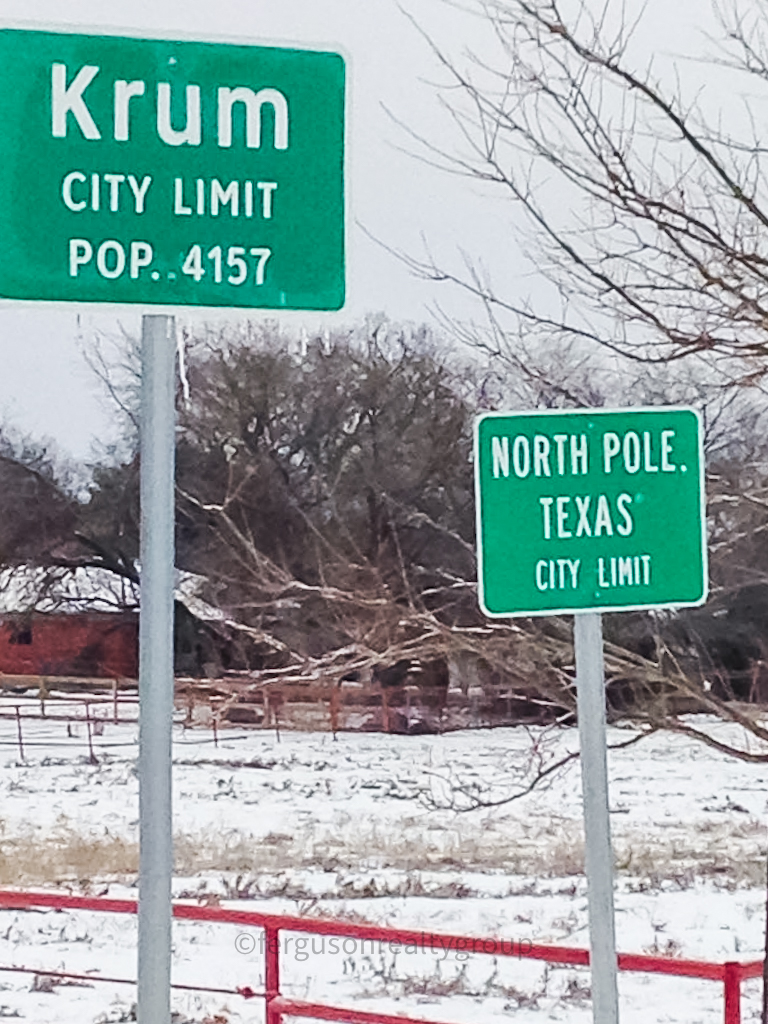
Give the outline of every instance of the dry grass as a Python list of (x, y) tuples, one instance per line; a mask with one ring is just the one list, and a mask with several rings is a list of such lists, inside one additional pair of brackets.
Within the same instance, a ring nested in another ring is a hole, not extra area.
[(358, 879), (385, 869), (409, 874), (420, 872), (453, 874), (460, 871), (505, 873), (510, 875), (537, 874), (553, 878), (581, 873), (583, 861), (583, 846), (579, 825), (561, 822), (553, 835), (521, 838), (519, 842), (511, 842), (508, 834), (466, 823), (462, 828), (431, 830), (406, 826), (388, 830), (374, 823), (365, 826), (356, 821), (331, 828), (303, 828), (292, 835), (271, 833), (258, 842), (238, 833), (220, 835), (214, 841), (192, 836), (177, 836), (176, 857), (178, 870), (183, 876), (214, 870), (252, 871), (257, 863), (263, 874), (283, 873), (287, 868), (354, 874)]
[[(316, 826), (299, 829), (294, 834), (272, 833), (258, 840), (238, 832), (176, 835), (175, 844), (176, 874), (185, 877), (222, 873), (247, 879), (251, 895), (302, 895), (301, 885), (288, 880), (288, 873), (325, 871), (334, 876), (334, 893), (351, 898), (391, 895), (426, 895), (452, 897), (472, 894), (471, 880), (456, 879), (459, 873), (473, 872), (544, 878), (570, 878), (583, 873), (583, 843), (580, 823), (562, 819), (545, 831), (498, 822), (483, 828), (466, 820), (448, 829), (413, 827), (387, 830), (380, 825), (349, 820), (321, 829)], [(763, 884), (765, 868), (765, 840), (763, 824), (748, 818), (736, 824), (704, 824), (691, 830), (669, 830), (650, 837), (646, 831), (617, 830), (614, 843), (619, 876), (631, 880), (633, 887), (652, 889), (669, 880), (683, 889), (692, 886), (697, 878), (716, 877), (729, 886)], [(113, 879), (134, 880), (138, 869), (138, 843), (110, 834), (84, 835), (64, 823), (53, 834), (31, 833), (0, 837), (0, 885), (78, 884)]]
[(134, 876), (138, 870), (138, 844), (110, 835), (101, 837), (83, 836), (70, 829), (62, 829), (53, 836), (45, 837), (39, 834), (25, 834), (0, 840), (0, 885), (30, 885), (77, 881), (82, 883), (107, 878)]

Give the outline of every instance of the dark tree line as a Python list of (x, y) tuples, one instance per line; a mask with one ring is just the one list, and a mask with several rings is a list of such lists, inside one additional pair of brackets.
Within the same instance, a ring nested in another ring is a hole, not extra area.
[[(471, 444), (473, 416), (490, 402), (489, 371), (484, 365), (463, 363), (429, 332), (380, 322), (305, 339), (285, 334), (267, 322), (222, 337), (203, 332), (187, 338), (188, 401), (179, 392), (177, 462), (177, 567), (201, 580), (200, 595), (237, 626), (233, 666), (252, 669), (260, 678), (297, 679), (328, 684), (410, 658), (443, 659), (482, 683), (503, 685), (547, 710), (547, 717), (566, 720), (573, 710), (572, 636), (567, 619), (484, 621), (477, 608)], [(762, 728), (738, 701), (763, 698), (768, 566), (761, 538), (768, 527), (768, 480), (760, 438), (743, 407), (710, 418), (710, 527), (715, 597), (705, 609), (660, 615), (620, 615), (606, 618), (608, 694), (612, 714), (647, 729), (695, 729), (682, 713), (701, 709), (737, 721), (762, 737)], [(38, 563), (59, 571), (94, 565), (138, 583), (138, 455), (94, 468), (89, 494), (78, 496), (57, 480), (55, 465), (40, 449), (7, 447), (0, 468), (8, 484), (0, 533), (5, 565)], [(520, 380), (495, 371), (494, 404), (522, 401)]]

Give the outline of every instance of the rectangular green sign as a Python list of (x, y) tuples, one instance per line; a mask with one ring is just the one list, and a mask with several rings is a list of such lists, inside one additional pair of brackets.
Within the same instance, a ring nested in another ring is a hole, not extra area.
[(706, 535), (701, 422), (693, 409), (660, 408), (650, 409), (556, 411), (540, 413), (489, 413), (477, 418), (475, 440), (475, 469), (480, 605), (488, 616), (556, 614), (590, 610), (603, 611), (702, 604), (707, 596)]
[(339, 54), (244, 45), (156, 40), (4, 29), (0, 35), (0, 297), (19, 299), (302, 309), (339, 309), (344, 303), (344, 185), (345, 65)]

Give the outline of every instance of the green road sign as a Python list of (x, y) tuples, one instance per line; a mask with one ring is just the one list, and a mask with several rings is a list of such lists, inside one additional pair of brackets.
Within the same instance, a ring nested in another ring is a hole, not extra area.
[(241, 45), (167, 41), (5, 29), (0, 36), (0, 298), (300, 309), (338, 309), (344, 302), (344, 62), (338, 54)]
[(702, 604), (707, 595), (706, 540), (701, 424), (697, 413), (692, 409), (660, 408), (616, 411), (588, 410), (536, 413), (492, 413), (481, 416), (476, 423), (475, 465), (480, 604), (489, 616), (553, 614)]

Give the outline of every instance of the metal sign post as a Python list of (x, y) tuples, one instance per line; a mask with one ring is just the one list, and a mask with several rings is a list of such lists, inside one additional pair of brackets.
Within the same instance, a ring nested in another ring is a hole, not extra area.
[[(0, 298), (24, 300), (333, 311), (343, 306), (345, 291), (345, 62), (336, 52), (203, 41), (136, 38), (4, 28), (0, 34)], [(140, 834), (138, 1016), (140, 1024), (167, 1024), (170, 1020), (171, 894), (172, 863), (171, 750), (173, 703), (174, 474), (174, 320), (169, 315), (146, 315), (142, 322), (140, 705)]]
[[(0, 156), (0, 297), (27, 300), (329, 310), (342, 307), (345, 290), (345, 63), (338, 53), (277, 47), (2, 29), (0, 38)], [(173, 693), (174, 487), (174, 320), (168, 315), (146, 315), (142, 322), (140, 707), (140, 834), (138, 1010), (139, 1024), (167, 1024), (170, 1020), (172, 833), (171, 785)]]
[(660, 407), (651, 409), (569, 410), (529, 413), (490, 413), (477, 418), (475, 437), (475, 472), (480, 606), (486, 615), (499, 617), (574, 613), (577, 703), (582, 775), (586, 873), (588, 885), (593, 1011), (594, 1024), (618, 1024), (617, 964), (613, 896), (613, 858), (610, 833), (606, 747), (606, 722), (601, 611), (698, 605), (706, 599), (707, 581), (701, 420), (694, 409)]
[(574, 620), (578, 725), (579, 729), (585, 839), (585, 865), (588, 887), (591, 983), (594, 1021), (598, 1024), (618, 1024), (618, 994), (613, 889), (613, 856), (610, 831), (606, 750), (606, 726), (603, 660), (602, 625), (600, 612), (577, 613)]
[(141, 570), (139, 691), (140, 695), (139, 760), (140, 859), (138, 914), (138, 1021), (142, 1024), (165, 1024), (170, 1021), (172, 842), (172, 731), (174, 684), (173, 648), (174, 540), (175, 360), (174, 318), (166, 315), (145, 315), (142, 319), (141, 461), (140, 466), (141, 518)]

